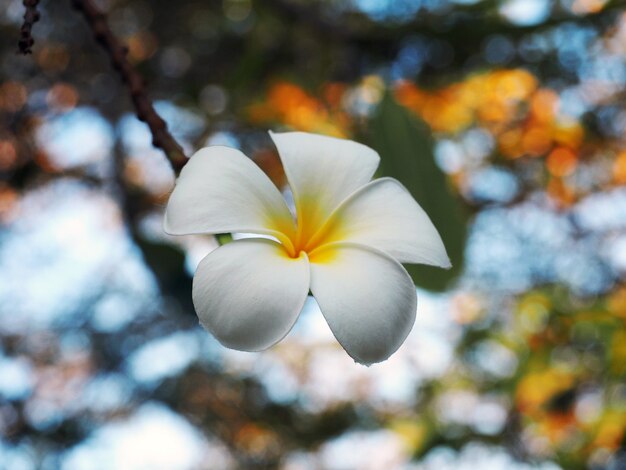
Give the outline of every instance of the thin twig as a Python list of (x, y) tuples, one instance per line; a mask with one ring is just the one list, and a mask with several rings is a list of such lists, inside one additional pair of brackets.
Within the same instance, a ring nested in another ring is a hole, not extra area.
[(34, 40), (32, 36), (32, 29), (35, 22), (39, 21), (40, 18), (40, 14), (37, 8), (39, 0), (23, 0), (23, 4), (25, 8), (24, 20), (20, 30), (20, 38), (18, 42), (19, 53), (26, 55), (32, 53), (32, 47), (34, 43)]
[(93, 33), (96, 40), (105, 50), (110, 57), (112, 64), (129, 88), (137, 116), (140, 120), (146, 122), (150, 129), (153, 140), (153, 145), (163, 150), (172, 165), (176, 171), (180, 170), (187, 160), (181, 147), (168, 130), (165, 122), (156, 111), (148, 95), (143, 77), (135, 70), (126, 57), (128, 50), (112, 32), (107, 22), (105, 14), (90, 0), (71, 0), (74, 8), (81, 12)]

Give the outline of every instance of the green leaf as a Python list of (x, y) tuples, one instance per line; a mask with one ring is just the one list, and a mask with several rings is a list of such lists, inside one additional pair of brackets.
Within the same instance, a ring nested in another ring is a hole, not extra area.
[(440, 233), (453, 265), (452, 269), (448, 270), (422, 265), (405, 265), (417, 286), (434, 291), (444, 291), (457, 276), (462, 268), (467, 231), (467, 216), (446, 180), (445, 175), (436, 164), (434, 157), (432, 136), (427, 126), (394, 100), (388, 93), (383, 99), (370, 123), (371, 144), (379, 153), (381, 157), (380, 173), (384, 176), (389, 176), (401, 181), (426, 212)]
[(137, 246), (141, 251), (145, 262), (154, 275), (161, 291), (164, 296), (175, 298), (183, 311), (193, 314), (194, 311), (190, 293), (192, 286), (192, 279), (185, 267), (185, 253), (173, 245), (158, 241), (149, 240), (139, 235), (135, 241)]

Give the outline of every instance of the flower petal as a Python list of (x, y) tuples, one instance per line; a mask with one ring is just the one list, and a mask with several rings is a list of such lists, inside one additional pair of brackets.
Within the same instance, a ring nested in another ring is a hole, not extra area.
[(284, 239), (278, 233), (289, 235), (295, 230), (293, 219), (281, 194), (266, 175), (247, 157), (236, 149), (219, 146), (202, 148), (192, 156), (181, 172), (167, 206), (163, 230), (172, 234), (248, 232), (261, 233)]
[(316, 231), (341, 201), (356, 189), (370, 181), (381, 159), (373, 149), (353, 141), (300, 132), (276, 133), (269, 132), (277, 147), (290, 186), (293, 193), (297, 214), (300, 239), (306, 239)]
[(303, 306), (308, 294), (310, 274), (306, 254), (296, 259), (290, 258), (280, 244), (266, 239), (245, 239), (232, 242), (217, 249), (205, 257), (199, 265), (193, 280), (193, 302), (201, 324), (225, 346), (234, 349), (246, 351), (256, 351), (265, 349), (279, 341), (290, 331)]
[(345, 200), (333, 213), (326, 225), (311, 242), (319, 245), (341, 241), (348, 241), (372, 247), (383, 251), (402, 263), (418, 263), (450, 268), (451, 264), (441, 237), (428, 216), (402, 184), (391, 178), (381, 178), (362, 187)]
[(349, 243), (339, 243), (332, 245), (327, 245), (310, 254), (311, 274), (311, 290), (334, 335), (350, 356), (359, 363), (370, 364), (386, 360), (404, 342), (414, 323), (417, 303), (416, 290), (408, 274), (402, 265), (386, 254), (374, 249)]

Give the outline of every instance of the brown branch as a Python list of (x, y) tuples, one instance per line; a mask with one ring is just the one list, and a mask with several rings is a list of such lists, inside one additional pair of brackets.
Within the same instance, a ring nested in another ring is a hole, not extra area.
[(104, 49), (110, 57), (113, 66), (117, 71), (125, 84), (129, 87), (133, 103), (136, 110), (137, 117), (148, 125), (153, 139), (153, 145), (163, 150), (176, 172), (183, 167), (187, 159), (181, 147), (168, 130), (165, 122), (155, 110), (151, 100), (148, 96), (144, 79), (133, 67), (127, 59), (127, 49), (112, 32), (107, 22), (105, 14), (90, 0), (72, 0), (73, 7), (82, 13), (96, 40)]
[(40, 17), (40, 14), (37, 8), (39, 0), (23, 0), (23, 4), (25, 8), (24, 20), (20, 30), (20, 38), (18, 42), (18, 52), (25, 55), (32, 53), (32, 47), (34, 43), (34, 40), (32, 36), (32, 29), (35, 22), (39, 21)]

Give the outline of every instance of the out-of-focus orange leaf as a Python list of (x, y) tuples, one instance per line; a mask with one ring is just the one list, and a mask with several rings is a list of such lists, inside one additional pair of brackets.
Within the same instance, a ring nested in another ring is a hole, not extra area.
[(566, 390), (572, 386), (574, 379), (571, 373), (559, 370), (551, 369), (543, 371), (530, 373), (523, 377), (518, 384), (515, 395), (515, 400), (520, 413), (532, 415), (542, 411), (542, 407), (552, 398), (557, 394)]
[(563, 413), (547, 413), (543, 416), (541, 418), (538, 424), (538, 430), (541, 435), (545, 437), (554, 445), (558, 446), (570, 437), (574, 433), (578, 432), (576, 420), (574, 413), (570, 411)]
[(66, 46), (61, 44), (52, 44), (48, 43), (43, 45), (36, 53), (36, 59), (38, 64), (44, 71), (52, 73), (58, 73), (64, 71), (70, 63), (70, 55)]
[(550, 196), (559, 206), (564, 207), (569, 207), (575, 202), (576, 196), (573, 190), (560, 178), (552, 178), (549, 182), (547, 186), (547, 191)]
[(11, 188), (4, 186), (0, 186), (0, 223), (9, 223), (16, 215), (14, 210), (17, 205), (19, 200), (19, 196), (17, 192)]
[[(350, 122), (348, 116), (340, 110), (334, 109), (328, 104), (309, 94), (297, 85), (287, 82), (278, 82), (271, 87), (265, 100), (250, 107), (248, 111), (250, 119), (256, 123), (270, 123), (275, 122), (283, 124), (296, 130), (319, 133), (339, 137), (347, 137)], [(337, 87), (329, 89), (327, 84), (326, 90), (329, 94), (333, 104), (336, 105), (341, 88)]]
[(129, 52), (128, 55), (129, 60), (134, 63), (138, 63), (146, 60), (153, 56), (156, 53), (158, 45), (158, 41), (154, 34), (147, 31), (139, 31), (128, 38), (126, 42), (127, 42)]
[(601, 11), (607, 4), (610, 0), (575, 0), (571, 6), (571, 11), (576, 14), (581, 15), (596, 13)]
[(626, 431), (626, 411), (622, 410), (618, 411), (609, 411), (604, 415), (599, 424), (593, 444), (593, 448), (604, 448), (612, 450), (618, 449)]
[(425, 90), (410, 82), (400, 82), (395, 89), (397, 100), (427, 122), (435, 132), (455, 134), (474, 126), (480, 126), (493, 134), (502, 155), (508, 158), (518, 158), (524, 156), (543, 156), (556, 146), (568, 147), (575, 152), (582, 143), (584, 132), (580, 122), (559, 116), (559, 95), (549, 88), (540, 88), (534, 75), (523, 69), (497, 70), (471, 76), (462, 81), (434, 90)]
[(8, 170), (14, 166), (17, 161), (17, 157), (16, 142), (12, 139), (0, 139), (0, 171), (4, 171)]
[(557, 177), (563, 177), (571, 174), (575, 169), (577, 165), (577, 155), (570, 149), (566, 147), (557, 147), (549, 154), (546, 160), (546, 167), (551, 174)]
[(616, 315), (621, 318), (626, 319), (626, 287), (619, 287), (608, 297), (607, 302), (607, 306), (611, 313)]
[(626, 151), (621, 151), (617, 156), (613, 164), (613, 178), (616, 184), (626, 184)]
[(60, 82), (54, 85), (48, 92), (46, 96), (47, 105), (54, 109), (66, 111), (72, 109), (77, 105), (79, 97), (78, 92), (75, 87), (69, 84)]
[(26, 88), (23, 84), (13, 81), (9, 81), (0, 85), (0, 111), (14, 113), (20, 110), (25, 104), (28, 96)]
[(517, 115), (519, 105), (528, 99), (537, 87), (537, 81), (533, 75), (521, 68), (511, 70), (498, 70), (471, 76), (465, 80), (436, 90), (424, 90), (409, 82), (400, 82), (395, 90), (397, 100), (424, 119), (432, 129), (438, 132), (456, 133), (470, 127), (475, 121), (500, 133)]

